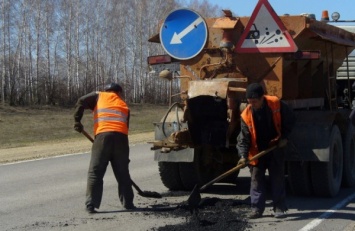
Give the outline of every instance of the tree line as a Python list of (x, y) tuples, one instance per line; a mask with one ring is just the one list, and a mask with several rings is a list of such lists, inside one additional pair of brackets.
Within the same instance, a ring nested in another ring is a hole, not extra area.
[[(174, 0), (75, 0), (0, 0), (0, 69), (0, 96), (2, 105), (53, 105), (68, 106), (73, 105), (80, 96), (96, 90), (102, 90), (104, 85), (112, 81), (120, 83), (124, 89), (124, 97), (128, 103), (145, 103), (164, 104), (168, 102), (170, 83), (149, 73), (147, 61), (147, 56), (165, 53), (160, 44), (149, 43), (148, 39), (159, 32), (158, 25), (167, 15), (171, 11), (181, 7), (187, 7), (195, 10), (205, 17), (220, 15), (220, 8), (215, 5), (211, 5), (207, 0), (178, 1)], [(178, 82), (174, 82), (173, 87), (178, 92)]]

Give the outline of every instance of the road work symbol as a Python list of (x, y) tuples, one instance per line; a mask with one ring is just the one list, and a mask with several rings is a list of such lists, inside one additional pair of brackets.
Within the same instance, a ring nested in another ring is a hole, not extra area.
[(296, 52), (298, 48), (297, 47), (292, 38), (283, 24), (281, 20), (277, 15), (267, 0), (259, 0), (259, 1), (252, 14), (246, 27), (237, 44), (235, 49), (237, 53), (249, 53), (284, 52)]
[(192, 58), (199, 54), (204, 47), (206, 43), (207, 39), (207, 27), (205, 22), (203, 18), (197, 13), (189, 9), (182, 8), (171, 12), (167, 17), (163, 23), (160, 30), (160, 40), (163, 47), (166, 52), (172, 57), (181, 60), (191, 59)]

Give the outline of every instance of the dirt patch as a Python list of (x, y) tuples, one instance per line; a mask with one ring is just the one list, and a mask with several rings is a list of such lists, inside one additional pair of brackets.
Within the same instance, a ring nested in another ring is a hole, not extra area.
[[(77, 139), (60, 141), (38, 143), (23, 147), (10, 148), (0, 149), (0, 163), (6, 163), (26, 160), (42, 158), (76, 153), (89, 152), (91, 148), (91, 142), (84, 137), (81, 137)], [(147, 132), (149, 133), (144, 133), (129, 135), (129, 140), (130, 144), (146, 143), (146, 142), (154, 140), (154, 132)]]

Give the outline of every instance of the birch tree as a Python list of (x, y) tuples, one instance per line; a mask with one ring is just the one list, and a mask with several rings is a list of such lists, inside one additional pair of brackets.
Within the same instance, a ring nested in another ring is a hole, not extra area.
[[(218, 8), (209, 4), (207, 0), (192, 0), (188, 1), (166, 0), (139, 0), (127, 1), (107, 0), (103, 1), (87, 0), (0, 0), (0, 89), (1, 104), (26, 105), (38, 104), (67, 105), (73, 104), (79, 96), (94, 90), (102, 90), (103, 86), (110, 81), (120, 82), (124, 89), (124, 96), (127, 102), (142, 103), (168, 103), (170, 83), (154, 76), (148, 71), (147, 56), (165, 53), (160, 44), (149, 43), (148, 39), (158, 33), (160, 22), (173, 10), (179, 7), (190, 7), (201, 13), (203, 17), (217, 15)], [(174, 92), (178, 91), (179, 81), (173, 81)]]

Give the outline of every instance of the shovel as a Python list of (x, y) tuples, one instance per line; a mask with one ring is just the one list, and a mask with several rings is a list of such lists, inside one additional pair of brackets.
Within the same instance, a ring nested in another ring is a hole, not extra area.
[[(136, 189), (139, 195), (143, 197), (154, 198), (162, 198), (161, 194), (157, 193), (159, 192), (146, 191), (142, 191), (135, 182), (131, 179), (132, 186)], [(81, 133), (92, 142), (94, 142), (94, 139), (84, 130), (83, 129)]]
[(215, 183), (231, 174), (239, 170), (245, 166), (250, 162), (259, 158), (278, 147), (277, 146), (277, 145), (260, 152), (251, 158), (252, 159), (247, 160), (246, 165), (240, 164), (217, 177), (204, 185), (200, 188), (198, 188), (198, 185), (195, 185), (193, 190), (190, 195), (188, 199), (188, 204), (190, 208), (191, 211), (196, 210), (201, 200), (200, 190), (201, 191), (202, 191), (214, 183)]

